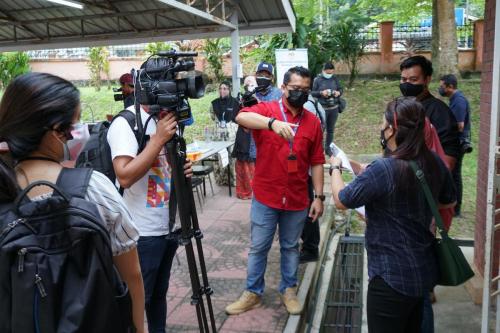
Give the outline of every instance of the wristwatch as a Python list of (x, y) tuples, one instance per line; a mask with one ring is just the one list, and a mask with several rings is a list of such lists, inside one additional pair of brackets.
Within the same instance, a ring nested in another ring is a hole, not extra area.
[(325, 201), (326, 197), (325, 195), (314, 195), (315, 200), (317, 198), (318, 198), (322, 201)]
[(273, 117), (269, 119), (268, 124), (268, 129), (271, 130), (272, 130), (272, 125), (276, 119), (276, 118)]
[(332, 176), (332, 173), (334, 169), (336, 169), (340, 171), (341, 174), (342, 172), (341, 167), (337, 165), (330, 165), (329, 171), (329, 175)]

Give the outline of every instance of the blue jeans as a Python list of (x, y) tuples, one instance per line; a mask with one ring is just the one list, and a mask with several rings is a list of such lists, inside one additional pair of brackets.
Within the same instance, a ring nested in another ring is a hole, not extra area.
[(166, 317), (167, 311), (166, 296), (169, 284), (170, 273), (173, 259), (175, 255), (178, 245), (177, 240), (168, 239), (164, 236), (145, 236), (139, 238), (137, 249), (138, 251), (145, 292), (145, 307), (149, 333), (166, 333)]
[(265, 284), (264, 277), (266, 269), (268, 253), (272, 245), (273, 239), (277, 226), (279, 226), (279, 235), (281, 259), (281, 280), (279, 289), (280, 293), (284, 292), (286, 288), (297, 286), (297, 272), (299, 261), (299, 248), (298, 244), (302, 231), (307, 213), (307, 209), (299, 211), (288, 211), (271, 208), (253, 199), (251, 209), (251, 245), (248, 257), (247, 280), (247, 290), (259, 295), (263, 295)]

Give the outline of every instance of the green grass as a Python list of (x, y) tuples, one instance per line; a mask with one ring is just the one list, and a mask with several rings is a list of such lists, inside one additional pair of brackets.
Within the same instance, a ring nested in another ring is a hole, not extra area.
[[(387, 102), (400, 95), (398, 81), (390, 80), (368, 80), (357, 82), (352, 89), (346, 90), (345, 95), (348, 105), (346, 111), (339, 116), (335, 133), (335, 141), (346, 153), (354, 155), (380, 153), (379, 136), (379, 128)], [(479, 114), (480, 80), (476, 79), (461, 80), (460, 87), (471, 104), (472, 116), (472, 139), (474, 147), (474, 151), (464, 157), (463, 168), (463, 183), (464, 192), (462, 213), (464, 218), (454, 220), (450, 233), (454, 236), (467, 237), (473, 237), (475, 218), (477, 156), (477, 147), (479, 127)], [(95, 92), (94, 88), (84, 87), (80, 89), (82, 93), (82, 119), (88, 121), (92, 119), (91, 110), (94, 114), (94, 120), (103, 120), (108, 113), (115, 114), (122, 109), (122, 103), (113, 101), (113, 92), (104, 88), (99, 92)], [(208, 112), (211, 100), (215, 99), (217, 93), (213, 92), (200, 99), (190, 101), (196, 123), (186, 129), (185, 135), (188, 142), (197, 139), (202, 139), (205, 126), (212, 124)], [(361, 222), (354, 220), (353, 225), (353, 232), (361, 231), (363, 227)], [(432, 94), (437, 95), (437, 83), (432, 83), (431, 88)]]

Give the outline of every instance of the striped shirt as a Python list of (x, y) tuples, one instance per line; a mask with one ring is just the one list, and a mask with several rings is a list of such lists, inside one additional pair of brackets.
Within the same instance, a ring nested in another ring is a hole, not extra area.
[[(89, 182), (85, 199), (96, 204), (99, 213), (110, 236), (112, 252), (114, 257), (115, 256), (125, 253), (136, 247), (137, 241), (140, 237), (131, 215), (122, 198), (116, 188), (106, 176), (94, 170)], [(31, 200), (42, 200), (52, 195), (52, 192), (32, 198)]]

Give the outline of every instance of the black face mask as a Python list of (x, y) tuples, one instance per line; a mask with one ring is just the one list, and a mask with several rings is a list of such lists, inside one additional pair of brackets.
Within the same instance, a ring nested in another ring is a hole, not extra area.
[(287, 101), (292, 107), (299, 108), (303, 107), (303, 105), (307, 102), (308, 98), (308, 93), (305, 92), (301, 90), (288, 90), (288, 94)]
[(386, 127), (380, 131), (380, 143), (384, 151), (388, 149), (387, 148), (388, 140), (391, 139), (394, 134), (394, 132), (389, 138), (385, 138), (385, 131), (390, 127)]
[(257, 77), (256, 80), (258, 86), (263, 88), (266, 89), (271, 85), (271, 78), (265, 77), (261, 76), (263, 77)]
[(400, 84), (400, 90), (403, 96), (409, 97), (410, 96), (415, 97), (421, 94), (424, 90), (424, 85), (422, 84), (412, 84), (408, 82), (406, 82)]
[(443, 97), (446, 97), (446, 93), (444, 88), (443, 87), (439, 87), (438, 89), (438, 93)]

